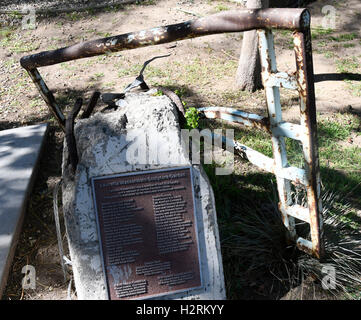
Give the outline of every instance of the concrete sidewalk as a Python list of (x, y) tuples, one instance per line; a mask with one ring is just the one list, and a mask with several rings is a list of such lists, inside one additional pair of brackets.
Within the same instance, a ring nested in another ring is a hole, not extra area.
[(37, 125), (0, 131), (0, 299), (6, 284), (7, 278), (16, 247), (19, 234), (21, 230), (27, 200), (30, 193), (35, 178), (37, 165), (46, 136), (48, 125), (46, 124)]

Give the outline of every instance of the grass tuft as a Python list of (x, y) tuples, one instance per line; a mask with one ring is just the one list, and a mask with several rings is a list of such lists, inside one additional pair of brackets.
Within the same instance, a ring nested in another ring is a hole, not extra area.
[(334, 283), (329, 283), (330, 287), (327, 290), (338, 297), (343, 296), (348, 299), (356, 299), (355, 293), (360, 292), (361, 288), (361, 279), (360, 275), (361, 267), (361, 244), (360, 219), (353, 215), (350, 210), (350, 205), (344, 204), (340, 205), (343, 201), (341, 195), (333, 192), (325, 192), (322, 197), (323, 205), (324, 232), (325, 238), (325, 248), (326, 254), (324, 259), (320, 261), (303, 253), (297, 260), (297, 266), (300, 272), (304, 276), (310, 275), (321, 285), (325, 285), (327, 279), (325, 271), (333, 269), (335, 273)]

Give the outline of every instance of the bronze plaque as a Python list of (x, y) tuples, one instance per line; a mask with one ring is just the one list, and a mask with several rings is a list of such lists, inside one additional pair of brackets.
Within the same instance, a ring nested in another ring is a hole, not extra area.
[(111, 176), (97, 177), (92, 179), (93, 194), (96, 212), (104, 270), (108, 289), (108, 295), (111, 300), (126, 299), (145, 299), (202, 287), (200, 267), (198, 237), (194, 205), (194, 196), (191, 167), (127, 173)]

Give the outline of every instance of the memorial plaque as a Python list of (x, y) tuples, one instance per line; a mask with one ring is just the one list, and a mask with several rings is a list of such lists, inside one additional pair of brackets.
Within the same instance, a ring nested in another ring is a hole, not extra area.
[(109, 298), (113, 300), (124, 299), (145, 299), (201, 287), (202, 283), (200, 267), (198, 238), (194, 204), (194, 196), (191, 167), (136, 172), (110, 176), (92, 178), (93, 195), (97, 219), (103, 263), (103, 267), (106, 279)]

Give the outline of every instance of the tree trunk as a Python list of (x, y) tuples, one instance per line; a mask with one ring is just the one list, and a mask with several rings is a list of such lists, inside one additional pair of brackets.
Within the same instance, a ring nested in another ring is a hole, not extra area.
[[(250, 31), (244, 32), (242, 43), (241, 53), (238, 67), (237, 71), (236, 80), (237, 84), (241, 90), (246, 90), (252, 92), (263, 87), (261, 79), (261, 69), (260, 58), (258, 48), (258, 38), (256, 29)], [(247, 8), (253, 9), (256, 8), (267, 8), (269, 4), (269, 0), (247, 0)]]

